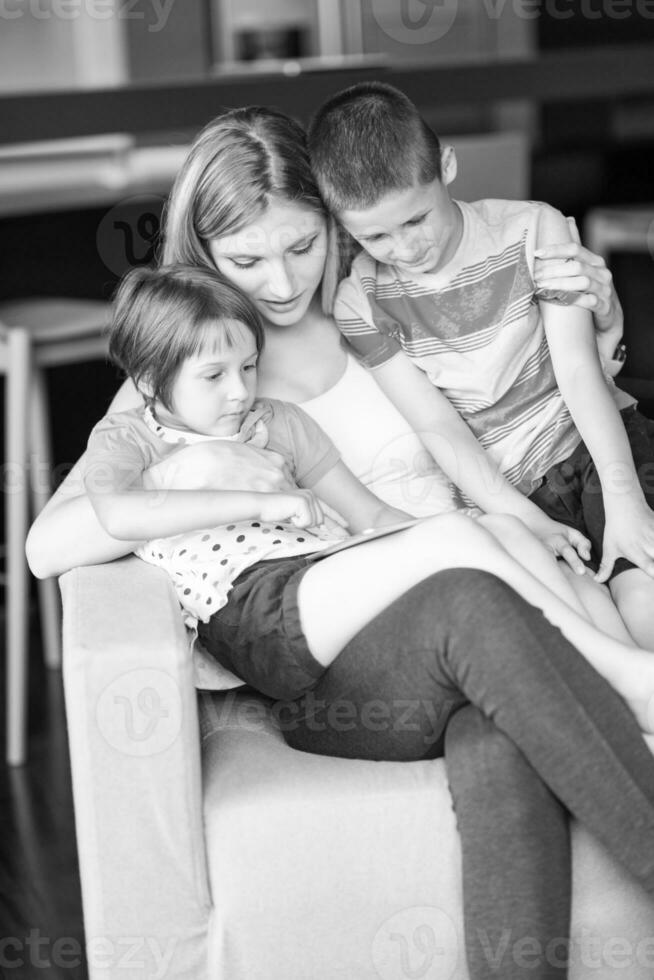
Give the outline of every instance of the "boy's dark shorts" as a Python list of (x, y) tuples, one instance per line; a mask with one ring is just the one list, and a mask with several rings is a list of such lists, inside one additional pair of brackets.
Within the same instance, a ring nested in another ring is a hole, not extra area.
[(200, 623), (198, 629), (200, 638), (207, 650), (217, 661), (259, 692), (279, 700), (294, 700), (314, 686), (326, 669), (311, 654), (301, 627), (297, 598), (298, 587), (305, 572), (312, 563), (311, 555), (261, 561), (248, 568), (235, 580), (226, 605), (212, 616), (208, 623)]
[[(531, 494), (529, 499), (538, 505), (552, 519), (576, 528), (588, 537), (592, 544), (591, 567), (596, 571), (601, 557), (605, 519), (601, 487), (595, 466), (585, 444), (581, 442), (567, 459), (551, 468), (544, 477), (542, 485)], [(633, 405), (620, 412), (628, 436), (639, 481), (650, 507), (654, 508), (654, 422), (641, 414)], [(616, 561), (610, 578), (637, 566), (623, 558)], [(616, 479), (621, 480), (620, 474), (616, 473)]]

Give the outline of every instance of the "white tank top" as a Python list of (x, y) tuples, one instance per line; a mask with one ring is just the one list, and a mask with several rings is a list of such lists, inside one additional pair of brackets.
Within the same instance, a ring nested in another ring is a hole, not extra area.
[(322, 395), (301, 403), (300, 407), (318, 423), (334, 442), (346, 464), (360, 480), (384, 501), (417, 517), (424, 517), (453, 510), (456, 506), (452, 489), (444, 473), (435, 463), (407, 422), (379, 387), (372, 376), (352, 355), (348, 355), (346, 370), (338, 382)]

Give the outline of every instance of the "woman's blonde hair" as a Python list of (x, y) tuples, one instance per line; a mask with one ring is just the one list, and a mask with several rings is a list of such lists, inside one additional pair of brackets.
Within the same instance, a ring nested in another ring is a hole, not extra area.
[[(253, 106), (231, 111), (215, 119), (198, 135), (176, 179), (165, 210), (163, 244), (160, 260), (165, 265), (177, 263), (215, 269), (208, 247), (211, 239), (234, 233), (257, 218), (275, 196), (326, 215), (325, 208), (312, 172), (306, 146), (306, 135), (300, 124), (283, 113), (268, 107)], [(330, 293), (333, 289), (333, 276), (329, 274)]]

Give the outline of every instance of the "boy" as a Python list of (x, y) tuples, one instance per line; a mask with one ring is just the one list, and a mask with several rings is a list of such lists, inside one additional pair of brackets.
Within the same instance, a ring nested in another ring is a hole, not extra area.
[(453, 201), (447, 188), (457, 174), (453, 148), (442, 147), (408, 98), (388, 85), (366, 82), (336, 95), (319, 110), (308, 135), (312, 164), (326, 205), (363, 250), (353, 261), (349, 276), (339, 286), (334, 311), (339, 327), (451, 479), (486, 512), (511, 511), (540, 534), (537, 505), (551, 517), (587, 533), (601, 562), (596, 578), (606, 582), (635, 640), (654, 650), (654, 511), (654, 427), (602, 373), (589, 312), (539, 299), (533, 264), (539, 249), (571, 237), (562, 214), (540, 203), (487, 200), (469, 204)]

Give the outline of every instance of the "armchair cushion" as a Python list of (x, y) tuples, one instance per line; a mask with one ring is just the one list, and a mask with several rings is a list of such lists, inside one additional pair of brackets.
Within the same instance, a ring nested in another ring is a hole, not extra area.
[[(64, 671), (80, 867), (91, 980), (223, 980), (290, 980), (294, 978), (375, 980), (417, 975), (438, 980), (468, 980), (463, 951), (459, 844), (443, 761), (393, 763), (324, 758), (288, 748), (265, 701), (246, 691), (200, 694), (201, 735), (188, 641), (171, 584), (164, 572), (131, 557), (108, 565), (75, 570), (64, 576)], [(650, 980), (654, 969), (654, 905), (641, 889), (582, 828), (573, 823), (573, 980)]]

